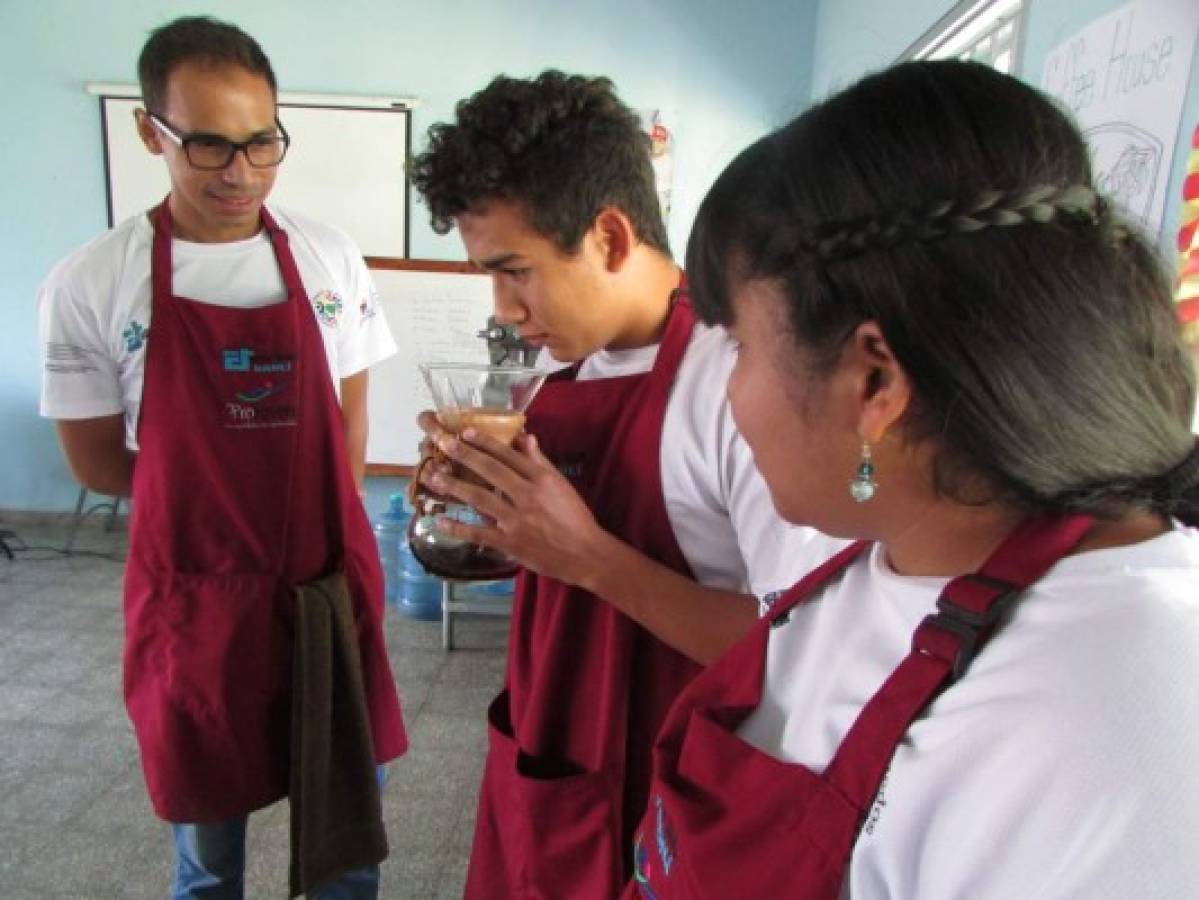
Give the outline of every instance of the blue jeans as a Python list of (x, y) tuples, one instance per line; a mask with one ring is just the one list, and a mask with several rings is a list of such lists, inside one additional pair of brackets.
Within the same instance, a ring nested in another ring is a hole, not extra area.
[[(172, 824), (175, 854), (171, 891), (172, 900), (244, 900), (244, 888), (246, 817), (210, 824)], [(379, 885), (379, 866), (371, 865), (348, 873), (308, 894), (309, 900), (377, 900)], [(378, 766), (377, 775), (381, 788), (386, 778), (385, 766)]]

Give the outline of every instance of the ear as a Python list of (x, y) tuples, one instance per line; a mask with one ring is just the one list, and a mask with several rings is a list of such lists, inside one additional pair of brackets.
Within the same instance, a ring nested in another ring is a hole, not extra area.
[(163, 151), (161, 141), (162, 137), (143, 108), (135, 108), (133, 112), (138, 135), (149, 152), (155, 155), (162, 155)]
[(633, 249), (637, 242), (635, 231), (630, 220), (622, 211), (615, 207), (606, 207), (599, 212), (592, 226), (592, 232), (597, 246), (603, 257), (605, 269), (613, 274), (620, 271), (629, 258)]
[(909, 377), (896, 358), (877, 323), (873, 321), (866, 321), (857, 326), (848, 341), (845, 351), (853, 368), (855, 393), (858, 404), (858, 432), (861, 440), (876, 445), (901, 418), (910, 405), (912, 389)]

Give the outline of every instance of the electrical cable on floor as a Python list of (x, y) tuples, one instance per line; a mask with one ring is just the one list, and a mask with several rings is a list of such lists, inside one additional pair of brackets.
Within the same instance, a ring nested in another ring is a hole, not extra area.
[[(0, 552), (4, 553), (10, 562), (34, 562), (57, 561), (77, 557), (94, 558), (120, 562), (124, 562), (126, 557), (125, 553), (117, 553), (75, 549), (68, 549), (46, 545), (29, 545), (12, 529), (0, 529)], [(40, 552), (50, 554), (43, 556), (24, 556), (25, 553)]]

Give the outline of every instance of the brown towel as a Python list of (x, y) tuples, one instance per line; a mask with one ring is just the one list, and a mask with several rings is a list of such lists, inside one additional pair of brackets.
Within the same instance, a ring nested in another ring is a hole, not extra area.
[(296, 588), (297, 609), (293, 671), (290, 793), (291, 855), (289, 878), (290, 897), (295, 897), (352, 870), (381, 862), (388, 854), (368, 711), (365, 697), (357, 637), (347, 581), (340, 572)]

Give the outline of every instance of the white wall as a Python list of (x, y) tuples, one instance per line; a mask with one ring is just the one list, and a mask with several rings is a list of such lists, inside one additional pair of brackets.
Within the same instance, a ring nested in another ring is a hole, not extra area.
[[(677, 155), (671, 241), (680, 255), (694, 211), (711, 180), (736, 151), (800, 109), (806, 101), (817, 0), (741, 0), (612, 0), (602, 5), (543, 0), (444, 0), (438, 4), (401, 0), (261, 0), (254, 4), (224, 0), (198, 0), (184, 5), (174, 0), (39, 0), (0, 0), (0, 105), (6, 130), (0, 145), (0, 168), (5, 174), (4, 204), (0, 211), (0, 301), (5, 327), (0, 329), (0, 413), (5, 440), (0, 469), (0, 509), (68, 509), (76, 491), (60, 456), (51, 425), (36, 416), (40, 377), (35, 304), (36, 285), (55, 260), (106, 227), (98, 104), (81, 90), (86, 81), (134, 82), (136, 56), (150, 29), (178, 15), (204, 13), (232, 20), (257, 38), (269, 54), (283, 90), (420, 96), (423, 102), (413, 116), (414, 148), (421, 148), (428, 125), (451, 116), (454, 103), (502, 72), (528, 76), (548, 67), (613, 77), (619, 92), (633, 107), (659, 107), (676, 112)], [(412, 256), (462, 258), (457, 236), (439, 237), (431, 233), (423, 207), (412, 207)]]

